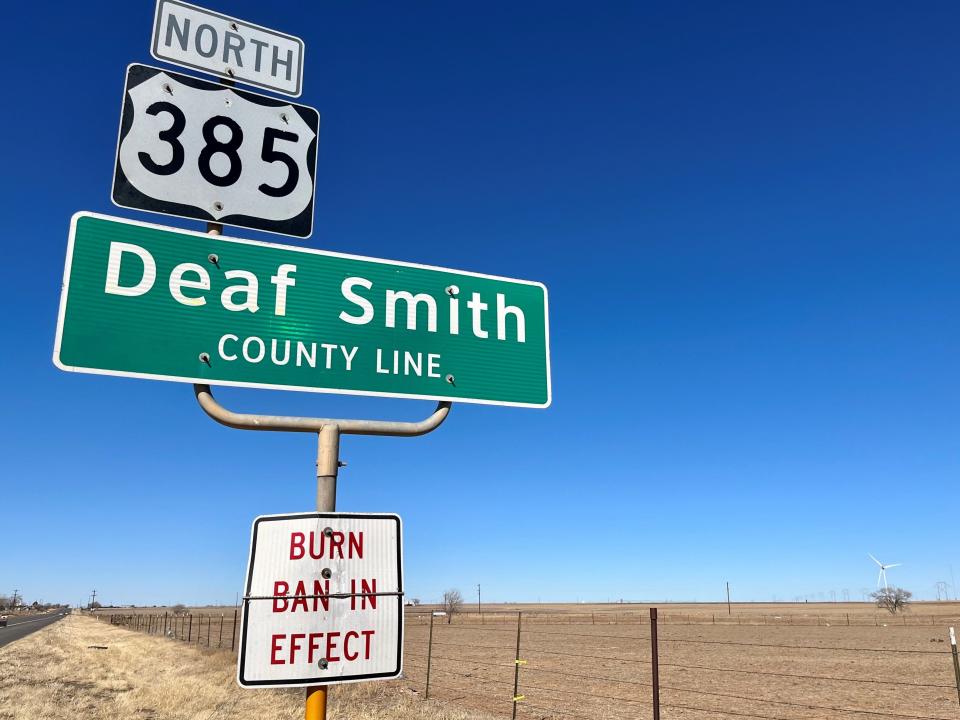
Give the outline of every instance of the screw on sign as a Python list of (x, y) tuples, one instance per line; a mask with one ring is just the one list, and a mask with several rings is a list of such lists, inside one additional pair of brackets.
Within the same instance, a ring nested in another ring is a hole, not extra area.
[(308, 513), (259, 517), (254, 523), (241, 629), (241, 648), (238, 660), (238, 683), (245, 687), (313, 686), (327, 683), (396, 678), (401, 673), (403, 622), (401, 548), (401, 520), (395, 515)]

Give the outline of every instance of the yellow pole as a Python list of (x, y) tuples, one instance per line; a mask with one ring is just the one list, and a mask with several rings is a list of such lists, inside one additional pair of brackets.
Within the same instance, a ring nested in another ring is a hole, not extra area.
[[(340, 430), (338, 425), (333, 423), (322, 427), (318, 434), (317, 479), (317, 511), (322, 512), (331, 512), (335, 511), (336, 485), (339, 463), (339, 450)], [(305, 720), (326, 720), (327, 700), (327, 685), (306, 687)]]
[(326, 720), (327, 691), (326, 686), (313, 686), (306, 689), (305, 720)]

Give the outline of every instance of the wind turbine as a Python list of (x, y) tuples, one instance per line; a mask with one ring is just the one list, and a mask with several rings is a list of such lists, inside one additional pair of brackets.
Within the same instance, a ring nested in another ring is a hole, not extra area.
[(877, 585), (879, 588), (882, 580), (884, 589), (887, 591), (888, 587), (886, 574), (886, 570), (890, 568), (900, 566), (900, 563), (890, 564), (883, 564), (868, 552), (868, 556), (879, 566), (879, 569)]

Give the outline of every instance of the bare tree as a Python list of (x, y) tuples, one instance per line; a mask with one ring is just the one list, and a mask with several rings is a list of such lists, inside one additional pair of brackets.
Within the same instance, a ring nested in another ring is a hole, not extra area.
[(452, 618), (454, 614), (460, 611), (463, 605), (463, 599), (459, 590), (455, 589), (450, 589), (443, 594), (442, 606), (447, 615), (447, 621), (449, 625), (452, 621)]
[(897, 587), (889, 587), (875, 591), (871, 595), (878, 607), (886, 609), (892, 614), (905, 610), (912, 596), (910, 591)]
[(187, 609), (185, 605), (181, 604), (175, 604), (171, 609), (174, 615), (178, 615), (185, 614)]

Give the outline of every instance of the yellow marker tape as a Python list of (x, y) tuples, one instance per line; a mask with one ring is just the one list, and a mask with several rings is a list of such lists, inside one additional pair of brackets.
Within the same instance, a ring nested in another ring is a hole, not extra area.
[(525, 695), (516, 695), (518, 696), (514, 696), (513, 701), (517, 702), (521, 701), (525, 699)]
[(514, 661), (516, 665), (526, 665), (528, 661), (524, 660), (520, 660), (518, 659)]

